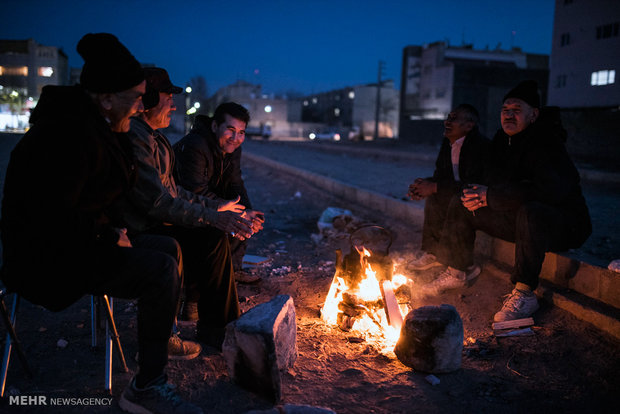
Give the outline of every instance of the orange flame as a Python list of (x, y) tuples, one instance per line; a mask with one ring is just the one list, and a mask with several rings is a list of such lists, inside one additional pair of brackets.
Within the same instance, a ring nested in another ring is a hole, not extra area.
[[(364, 302), (373, 302), (383, 299), (379, 281), (376, 277), (376, 273), (367, 261), (367, 257), (371, 257), (371, 252), (364, 247), (361, 252), (358, 248), (362, 265), (365, 269), (364, 276), (355, 290), (348, 286), (342, 277), (335, 277), (331, 285), (326, 299), (321, 311), (321, 318), (330, 325), (337, 325), (338, 314), (342, 312), (338, 306), (342, 301), (345, 292), (356, 296)], [(351, 331), (363, 337), (367, 341), (375, 343), (387, 352), (392, 351), (400, 335), (400, 325), (391, 326), (383, 308), (375, 310), (366, 308), (367, 312), (362, 313), (356, 318)], [(401, 274), (394, 274), (391, 281), (385, 281), (391, 290), (396, 291), (401, 285), (410, 283), (409, 279)], [(400, 313), (400, 322), (409, 311), (409, 304), (398, 304), (397, 308)]]

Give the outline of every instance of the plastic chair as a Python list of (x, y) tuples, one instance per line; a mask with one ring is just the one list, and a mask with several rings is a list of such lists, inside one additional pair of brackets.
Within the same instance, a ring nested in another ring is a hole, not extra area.
[[(105, 326), (105, 343), (106, 347), (105, 362), (105, 389), (111, 393), (112, 385), (112, 348), (115, 343), (121, 365), (122, 372), (128, 372), (128, 370), (119, 337), (113, 317), (113, 300), (106, 295), (101, 296), (91, 296), (91, 344), (93, 347), (97, 346), (97, 335), (100, 320), (99, 311), (102, 307), (105, 312), (106, 317)], [(2, 361), (2, 367), (0, 373), (0, 397), (4, 396), (6, 381), (12, 350), (14, 346), (19, 358), (29, 377), (33, 376), (20, 342), (15, 332), (16, 316), (19, 307), (20, 297), (18, 294), (14, 294), (10, 316), (4, 299), (9, 294), (4, 290), (0, 290), (0, 312), (7, 331), (4, 354)]]

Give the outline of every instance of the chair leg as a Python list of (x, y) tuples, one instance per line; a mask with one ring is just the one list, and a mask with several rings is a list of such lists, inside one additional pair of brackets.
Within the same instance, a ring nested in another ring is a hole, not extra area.
[(107, 296), (108, 295), (103, 295), (104, 304), (106, 309), (107, 325), (111, 332), (107, 332), (111, 338), (116, 346), (119, 358), (123, 372), (128, 372), (128, 369), (121, 344), (119, 335), (113, 318), (112, 299)]
[(4, 396), (6, 381), (12, 348), (15, 346), (19, 358), (29, 378), (33, 376), (21, 344), (18, 339), (15, 331), (16, 315), (18, 308), (20, 299), (19, 295), (15, 294), (13, 302), (10, 317), (4, 301), (5, 292), (0, 290), (0, 312), (2, 315), (3, 321), (7, 330), (7, 335), (5, 344), (5, 348), (0, 375), (0, 397)]
[(94, 294), (91, 298), (91, 315), (92, 337), (91, 343), (93, 347), (97, 345), (97, 332), (100, 327), (99, 323), (100, 319), (100, 311), (103, 307), (105, 311), (105, 347), (106, 351), (105, 362), (105, 389), (110, 392), (112, 388), (112, 355), (114, 344), (116, 346), (120, 362), (122, 366), (121, 368), (123, 372), (128, 372), (128, 369), (119, 337), (113, 317), (113, 299), (105, 295), (95, 297)]

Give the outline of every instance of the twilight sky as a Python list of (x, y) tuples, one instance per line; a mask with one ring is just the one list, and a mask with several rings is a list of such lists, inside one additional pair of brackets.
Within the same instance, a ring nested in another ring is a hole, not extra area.
[(555, 0), (523, 0), (512, 2), (501, 0), (226, 0), (208, 0), (1, 0), (0, 39), (33, 39), (41, 44), (61, 47), (69, 57), (70, 67), (82, 67), (83, 61), (74, 49), (80, 38), (87, 32), (109, 32), (115, 34), (129, 49), (139, 61), (167, 68), (174, 84), (185, 86), (193, 76), (203, 76), (207, 82), (209, 95), (221, 87), (240, 79), (261, 84), (265, 93), (296, 91), (306, 94), (376, 81), (379, 59), (385, 62), (384, 79), (393, 79), (399, 88), (403, 47), (442, 41), (458, 46), (464, 42), (473, 44), (475, 49), (518, 46), (526, 52), (550, 54)]

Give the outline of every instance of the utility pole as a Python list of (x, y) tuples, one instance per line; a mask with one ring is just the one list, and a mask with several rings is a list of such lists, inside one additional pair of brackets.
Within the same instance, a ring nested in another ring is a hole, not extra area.
[(385, 63), (379, 59), (378, 67), (377, 90), (376, 98), (375, 113), (375, 123), (374, 136), (374, 140), (377, 140), (379, 136), (378, 130), (379, 124), (380, 104), (381, 96), (382, 76)]

